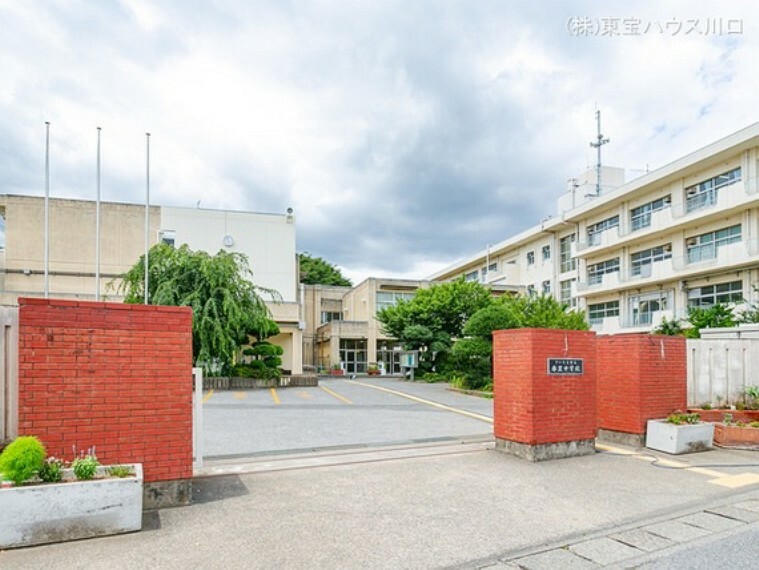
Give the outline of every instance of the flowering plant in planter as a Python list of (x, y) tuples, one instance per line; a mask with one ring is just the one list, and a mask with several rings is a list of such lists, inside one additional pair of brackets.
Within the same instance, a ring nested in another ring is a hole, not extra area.
[[(7, 480), (0, 490), (0, 549), (64, 541), (140, 530), (142, 525), (142, 512), (143, 484), (141, 464), (100, 467), (94, 448), (76, 455), (69, 469), (61, 458), (46, 457), (45, 448), (36, 437), (27, 436), (18, 438), (7, 447), (0, 456), (0, 475)], [(56, 505), (53, 513), (50, 508), (51, 503)]]

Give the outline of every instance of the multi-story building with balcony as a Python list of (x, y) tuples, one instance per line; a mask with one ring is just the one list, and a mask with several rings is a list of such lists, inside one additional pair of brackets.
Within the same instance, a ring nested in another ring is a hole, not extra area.
[(637, 178), (624, 183), (624, 170), (605, 166), (602, 171), (603, 191), (596, 196), (594, 170), (570, 182), (569, 189), (558, 201), (558, 214), (528, 230), (489, 247), (429, 277), (432, 281), (446, 281), (462, 277), (490, 284), (512, 285), (529, 294), (549, 294), (586, 312), (594, 329), (600, 332), (641, 331), (657, 326), (664, 319), (685, 317), (689, 307), (728, 302), (755, 301), (759, 298), (753, 288), (759, 283), (759, 190), (756, 179), (759, 168), (759, 122)]

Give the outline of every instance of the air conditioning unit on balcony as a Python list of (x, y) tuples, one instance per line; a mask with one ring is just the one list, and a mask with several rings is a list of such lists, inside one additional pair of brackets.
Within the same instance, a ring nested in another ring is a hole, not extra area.
[(698, 239), (696, 238), (688, 238), (685, 243), (687, 247), (692, 247), (697, 245), (698, 243)]
[(671, 195), (670, 195), (663, 197), (663, 204), (666, 205), (671, 205), (671, 200), (672, 202)]
[(691, 197), (696, 196), (698, 192), (697, 188), (692, 188), (687, 190), (687, 197)]
[(672, 244), (665, 244), (663, 247), (663, 251), (666, 252), (671, 252), (672, 250)]

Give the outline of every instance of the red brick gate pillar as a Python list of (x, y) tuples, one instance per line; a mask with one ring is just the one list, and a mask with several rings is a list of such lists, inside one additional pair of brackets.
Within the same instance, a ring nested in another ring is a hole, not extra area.
[(598, 417), (599, 437), (631, 445), (644, 445), (647, 421), (665, 417), (677, 409), (685, 410), (687, 399), (686, 340), (682, 337), (654, 335), (646, 333), (633, 333), (598, 337)]
[(191, 308), (133, 305), (113, 303), (21, 298), (19, 304), (19, 433), (39, 436), (51, 454), (70, 459), (73, 446), (82, 451), (95, 445), (98, 458), (105, 463), (142, 463), (144, 472), (145, 507), (189, 503), (193, 472), (192, 455), (192, 314)]
[(597, 423), (596, 406), (596, 336), (594, 332), (547, 329), (516, 329), (495, 331), (493, 335), (494, 401), (494, 432), (496, 439), (496, 449), (533, 461), (561, 458), (594, 453)]

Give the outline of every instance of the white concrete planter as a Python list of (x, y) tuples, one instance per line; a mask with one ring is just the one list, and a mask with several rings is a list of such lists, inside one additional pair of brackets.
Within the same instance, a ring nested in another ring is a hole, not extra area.
[[(124, 478), (95, 479), (88, 481), (76, 481), (5, 488), (0, 489), (0, 549), (35, 545), (123, 533), (140, 530), (142, 526), (143, 477), (141, 464), (132, 464), (135, 476)], [(106, 467), (99, 467), (98, 475), (103, 475)], [(70, 470), (66, 470), (68, 479)]]
[(679, 425), (668, 423), (664, 420), (649, 420), (647, 424), (646, 447), (672, 454), (680, 454), (707, 450), (713, 447), (714, 425), (710, 423), (686, 424)]

